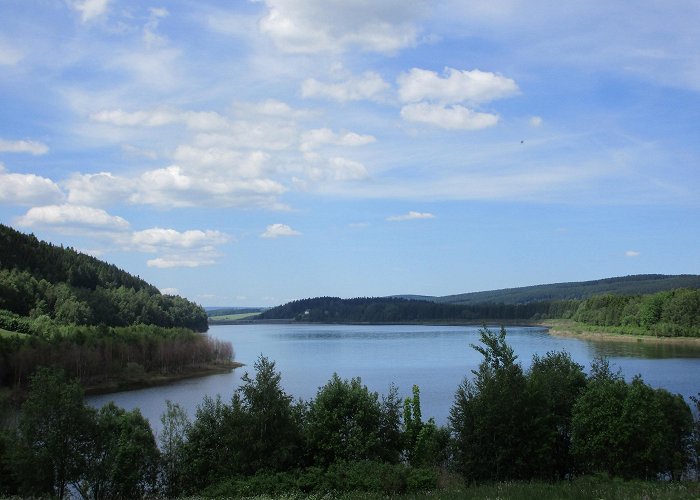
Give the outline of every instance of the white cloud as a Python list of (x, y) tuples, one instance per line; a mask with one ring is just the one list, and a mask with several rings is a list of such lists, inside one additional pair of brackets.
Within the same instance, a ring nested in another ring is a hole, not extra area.
[(89, 117), (94, 121), (122, 127), (158, 127), (177, 123), (184, 124), (189, 128), (197, 130), (213, 130), (225, 128), (230, 124), (227, 119), (215, 112), (205, 112), (185, 111), (167, 108), (157, 108), (157, 109), (128, 112), (121, 109), (105, 110), (93, 114)]
[(354, 101), (366, 99), (372, 100), (376, 100), (380, 99), (382, 94), (389, 88), (389, 84), (383, 80), (379, 74), (372, 72), (366, 72), (361, 77), (353, 78), (343, 82), (335, 83), (324, 83), (314, 79), (308, 79), (303, 82), (301, 88), (301, 95), (305, 98), (325, 98), (341, 102)]
[(69, 203), (76, 205), (101, 206), (108, 205), (122, 201), (127, 200), (135, 188), (135, 183), (131, 180), (123, 177), (119, 177), (107, 172), (102, 172), (94, 174), (75, 174), (62, 184), (68, 189), (68, 199)]
[(401, 109), (401, 116), (408, 121), (423, 123), (440, 127), (446, 129), (459, 129), (474, 130), (481, 129), (493, 126), (497, 124), (499, 120), (499, 116), (494, 114), (478, 112), (473, 111), (461, 105), (444, 106), (444, 105), (421, 102), (420, 103), (408, 104)]
[(303, 133), (301, 137), (300, 151), (305, 152), (310, 151), (324, 145), (349, 146), (361, 146), (375, 142), (376, 138), (370, 135), (364, 135), (352, 132), (348, 132), (334, 133), (331, 129), (326, 128), (314, 129)]
[(228, 241), (228, 237), (224, 234), (218, 231), (212, 230), (200, 231), (202, 230), (191, 230), (180, 232), (173, 229), (152, 228), (150, 229), (134, 232), (131, 240), (133, 245), (141, 251), (146, 252), (156, 252), (163, 249), (210, 250), (215, 245), (223, 244)]
[(153, 228), (135, 232), (131, 236), (130, 245), (138, 251), (152, 253), (160, 253), (164, 254), (146, 262), (149, 267), (164, 268), (186, 267), (191, 268), (215, 264), (220, 256), (216, 247), (227, 242), (230, 238), (220, 231), (210, 230), (203, 231), (199, 230), (189, 230), (181, 232), (173, 229)]
[(297, 236), (302, 234), (300, 232), (293, 229), (289, 226), (285, 224), (276, 223), (267, 226), (266, 231), (259, 236), (262, 238), (272, 238), (292, 236)]
[(84, 0), (80, 1), (74, 1), (72, 5), (74, 9), (80, 12), (82, 22), (88, 22), (104, 14), (108, 7), (109, 0)]
[(32, 174), (28, 174), (8, 173), (2, 163), (0, 163), (0, 203), (5, 203), (23, 205), (47, 204), (60, 202), (64, 199), (64, 195), (58, 186), (50, 179)]
[(340, 52), (352, 47), (367, 51), (390, 53), (416, 44), (420, 30), (417, 24), (426, 12), (430, 3), (426, 0), (384, 0), (380, 2), (363, 0), (263, 0), (269, 10), (260, 22), (260, 31), (271, 37), (280, 50), (291, 53)]
[(253, 103), (236, 103), (233, 108), (246, 115), (257, 115), (285, 119), (303, 119), (313, 117), (319, 113), (306, 109), (295, 109), (285, 102), (274, 99), (267, 99), (262, 101)]
[(538, 127), (542, 125), (543, 121), (543, 119), (539, 116), (534, 116), (530, 118), (529, 122), (532, 127)]
[(428, 213), (423, 213), (415, 211), (410, 211), (406, 214), (395, 216), (391, 216), (386, 218), (387, 221), (403, 221), (423, 219), (430, 219), (435, 218), (435, 215)]
[(640, 252), (633, 250), (629, 250), (625, 252), (625, 256), (628, 257), (632, 258), (637, 257), (641, 255)]
[(435, 72), (417, 68), (413, 68), (407, 73), (402, 73), (397, 80), (399, 87), (399, 98), (405, 102), (415, 102), (427, 100), (443, 103), (457, 103), (461, 102), (482, 103), (511, 96), (517, 94), (519, 90), (514, 80), (489, 72), (484, 72), (477, 69), (470, 71), (466, 70), (462, 71), (452, 68), (446, 67), (442, 77)]
[(53, 229), (86, 230), (125, 231), (129, 229), (129, 223), (121, 217), (111, 215), (101, 209), (78, 205), (64, 204), (62, 205), (51, 205), (31, 208), (25, 215), (18, 218), (17, 223), (22, 226), (32, 227), (41, 226), (49, 226)]
[(0, 139), (0, 153), (4, 152), (15, 153), (28, 153), (34, 155), (45, 155), (49, 150), (48, 146), (43, 143), (36, 141), (19, 140), (15, 141), (11, 141)]
[(156, 205), (165, 208), (203, 206), (280, 209), (284, 208), (276, 198), (287, 189), (277, 181), (264, 178), (240, 178), (228, 175), (226, 169), (212, 170), (205, 172), (189, 172), (177, 165), (148, 171), (139, 176), (137, 190), (129, 197), (132, 203)]
[(159, 257), (154, 259), (149, 259), (147, 262), (148, 267), (152, 267), (164, 269), (173, 268), (193, 268), (216, 264), (216, 259), (212, 257), (192, 256), (167, 256), (163, 257)]
[(370, 177), (366, 167), (361, 163), (341, 157), (332, 157), (322, 166), (312, 166), (307, 169), (307, 174), (310, 179), (317, 182), (322, 181), (343, 182), (364, 180)]

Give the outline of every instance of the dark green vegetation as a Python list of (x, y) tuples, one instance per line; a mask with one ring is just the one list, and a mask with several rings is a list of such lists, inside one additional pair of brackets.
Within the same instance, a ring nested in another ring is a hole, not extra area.
[(60, 368), (86, 385), (117, 388), (126, 384), (147, 383), (157, 377), (181, 375), (196, 370), (230, 367), (232, 352), (230, 344), (215, 341), (201, 334), (208, 329), (206, 313), (201, 307), (178, 296), (163, 295), (153, 286), (109, 264), (71, 249), (55, 246), (0, 224), (0, 386), (20, 388), (26, 386), (30, 375), (39, 365)]
[(121, 326), (144, 324), (166, 327), (183, 327), (202, 332), (207, 330), (207, 315), (201, 307), (177, 296), (162, 295), (155, 287), (138, 278), (102, 261), (69, 248), (58, 247), (0, 224), (0, 308), (22, 316), (34, 318), (46, 316), (61, 324)]
[(490, 320), (495, 321), (540, 321), (550, 319), (570, 319), (587, 325), (617, 327), (619, 332), (663, 336), (677, 336), (700, 337), (700, 289), (676, 289), (647, 295), (598, 295), (587, 299), (516, 304), (492, 303), (466, 305), (442, 304), (433, 302), (395, 298), (370, 298), (344, 299), (329, 297), (299, 300), (263, 312), (260, 317), (264, 319), (292, 319), (311, 322), (366, 322), (371, 323), (394, 322), (464, 322)]
[(446, 428), (422, 418), (418, 386), (403, 402), (392, 385), (383, 398), (367, 389), (358, 378), (347, 380), (334, 375), (309, 402), (296, 401), (281, 388), (281, 379), (272, 362), (261, 356), (230, 401), (205, 397), (192, 422), (178, 405), (170, 403), (163, 416), (159, 450), (147, 424), (139, 414), (108, 405), (98, 411), (84, 406), (80, 387), (42, 369), (33, 376), (30, 395), (15, 426), (0, 431), (0, 494), (60, 496), (69, 487), (85, 498), (128, 498), (154, 494), (166, 496), (240, 497), (264, 494), (304, 497), (329, 493), (355, 498), (408, 494), (453, 498), (496, 496), (503, 498), (627, 498), (691, 498), (699, 492), (697, 483), (677, 482), (697, 475), (700, 464), (700, 420), (681, 397), (647, 386), (639, 377), (627, 383), (601, 359), (595, 362), (588, 377), (566, 352), (551, 352), (533, 359), (531, 369), (524, 371), (506, 340), (503, 328), (498, 334), (483, 328), (479, 345), (472, 346), (484, 356), (479, 368), (458, 387)]
[(610, 278), (581, 282), (572, 282), (540, 285), (435, 297), (425, 296), (401, 296), (405, 298), (461, 305), (490, 303), (521, 304), (533, 302), (579, 300), (598, 295), (612, 294), (619, 295), (644, 295), (681, 288), (700, 289), (700, 275), (668, 275), (650, 274)]

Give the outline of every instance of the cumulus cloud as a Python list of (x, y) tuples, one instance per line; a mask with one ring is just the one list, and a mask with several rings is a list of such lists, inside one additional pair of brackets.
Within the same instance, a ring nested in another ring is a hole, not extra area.
[(421, 102), (404, 106), (401, 110), (401, 116), (408, 121), (423, 123), (447, 129), (457, 129), (474, 130), (486, 128), (497, 124), (500, 116), (493, 114), (473, 111), (463, 106), (459, 105), (446, 106), (444, 105)]
[(633, 250), (629, 250), (625, 252), (625, 256), (628, 257), (632, 258), (637, 257), (641, 255), (640, 252)]
[(406, 214), (400, 215), (387, 217), (386, 220), (392, 222), (401, 221), (405, 221), (421, 219), (431, 219), (436, 217), (430, 213), (423, 213), (415, 211), (410, 211)]
[(530, 118), (529, 122), (532, 127), (538, 127), (542, 125), (543, 121), (543, 119), (539, 116), (534, 116)]
[(364, 180), (370, 177), (366, 167), (362, 163), (341, 157), (333, 157), (321, 165), (315, 165), (308, 168), (307, 173), (308, 177), (313, 181), (317, 182), (322, 181), (343, 182)]
[(102, 15), (106, 12), (110, 0), (83, 0), (81, 1), (74, 1), (72, 5), (74, 9), (81, 13), (81, 19), (84, 23), (89, 21)]
[(177, 231), (173, 229), (155, 228), (134, 232), (131, 240), (133, 245), (139, 250), (145, 252), (156, 252), (163, 249), (195, 250), (211, 250), (216, 245), (222, 244), (228, 241), (228, 237), (224, 234), (218, 231), (212, 230), (200, 231), (202, 230), (189, 230), (182, 232)]
[(188, 111), (166, 108), (157, 108), (150, 110), (139, 110), (130, 112), (120, 109), (104, 110), (90, 115), (90, 119), (96, 122), (109, 124), (122, 127), (158, 127), (177, 123), (185, 125), (189, 128), (199, 130), (213, 130), (227, 127), (229, 123), (227, 119), (216, 112), (208, 111)]
[(311, 110), (294, 108), (285, 102), (274, 99), (267, 99), (262, 101), (253, 103), (236, 103), (233, 108), (246, 115), (258, 115), (262, 116), (286, 119), (303, 119), (315, 116), (317, 112)]
[(266, 231), (259, 236), (262, 238), (273, 238), (292, 236), (298, 236), (302, 234), (300, 232), (293, 229), (289, 226), (285, 224), (276, 223), (267, 226)]
[(226, 234), (213, 230), (189, 230), (181, 232), (173, 229), (157, 228), (153, 228), (135, 232), (131, 236), (131, 246), (140, 252), (157, 253), (163, 254), (146, 262), (149, 267), (164, 268), (186, 267), (190, 268), (211, 265), (217, 262), (220, 255), (216, 248), (219, 245), (226, 243), (229, 239)]
[(305, 98), (324, 98), (341, 102), (354, 101), (367, 99), (372, 100), (377, 100), (389, 88), (389, 84), (383, 80), (379, 74), (372, 72), (366, 72), (360, 77), (352, 78), (344, 82), (332, 83), (324, 83), (314, 79), (308, 79), (303, 82), (301, 88), (301, 95)]
[(427, 11), (430, 3), (426, 0), (384, 0), (380, 2), (370, 2), (363, 0), (330, 1), (326, 0), (264, 0), (268, 10), (260, 22), (260, 31), (271, 37), (279, 49), (291, 53), (340, 52), (352, 47), (367, 51), (386, 53), (393, 53), (400, 49), (415, 45), (420, 31), (417, 23)]
[(86, 230), (125, 231), (129, 229), (129, 223), (121, 217), (111, 215), (101, 209), (86, 206), (66, 204), (35, 207), (29, 209), (27, 213), (16, 220), (19, 225), (28, 227), (49, 226), (54, 229)]
[(30, 205), (58, 203), (64, 199), (64, 195), (58, 185), (48, 178), (38, 176), (34, 174), (20, 174), (7, 172), (3, 164), (0, 162), (0, 203), (5, 203), (16, 204), (25, 206)]
[(43, 143), (36, 141), (32, 141), (22, 140), (12, 141), (0, 139), (0, 153), (4, 152), (15, 153), (28, 153), (34, 155), (42, 155), (47, 153), (49, 149), (48, 146)]
[(405, 102), (415, 102), (427, 100), (445, 103), (457, 103), (461, 102), (482, 103), (515, 95), (519, 89), (514, 80), (489, 72), (484, 72), (477, 69), (470, 71), (466, 70), (462, 71), (452, 68), (446, 67), (442, 77), (435, 72), (418, 68), (412, 68), (409, 72), (400, 74), (397, 80), (399, 87), (399, 98)]
[(68, 189), (68, 202), (75, 205), (102, 206), (107, 205), (127, 200), (135, 188), (135, 183), (131, 180), (123, 177), (119, 177), (107, 172), (102, 172), (93, 174), (75, 174), (62, 184)]
[(189, 268), (195, 268), (214, 264), (218, 261), (213, 257), (181, 256), (165, 256), (163, 257), (159, 257), (147, 260), (148, 267), (163, 268), (163, 269), (172, 268), (178, 268), (182, 267)]
[(301, 140), (300, 150), (304, 152), (313, 150), (324, 145), (349, 146), (362, 146), (376, 141), (376, 138), (370, 135), (364, 135), (352, 132), (346, 132), (336, 133), (326, 127), (319, 129), (315, 129), (302, 133)]
[(226, 170), (202, 172), (189, 172), (176, 165), (148, 171), (142, 174), (138, 180), (138, 188), (130, 197), (130, 201), (134, 203), (155, 205), (166, 208), (199, 206), (254, 207), (273, 209), (283, 208), (276, 198), (287, 190), (283, 185), (276, 181), (265, 178), (241, 178), (227, 175)]

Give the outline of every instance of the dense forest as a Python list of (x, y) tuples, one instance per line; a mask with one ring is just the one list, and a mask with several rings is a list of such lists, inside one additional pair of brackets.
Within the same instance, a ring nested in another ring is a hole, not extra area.
[(580, 282), (567, 282), (467, 293), (437, 297), (423, 296), (400, 296), (406, 298), (443, 303), (464, 305), (490, 303), (519, 304), (534, 302), (541, 302), (575, 300), (582, 300), (593, 296), (610, 294), (619, 295), (644, 295), (681, 288), (700, 289), (700, 275), (670, 275), (648, 274), (646, 275), (635, 275)]
[(149, 324), (166, 327), (182, 327), (205, 332), (208, 328), (206, 314), (201, 307), (178, 296), (162, 295), (156, 288), (143, 280), (102, 261), (69, 248), (65, 248), (40, 241), (33, 236), (21, 233), (7, 226), (0, 225), (0, 308), (24, 316), (35, 317), (46, 316), (62, 324), (124, 326), (138, 324)]
[(624, 332), (664, 336), (700, 336), (700, 289), (677, 289), (653, 294), (631, 296), (606, 294), (579, 300), (532, 302), (520, 304), (490, 303), (464, 305), (448, 304), (399, 298), (369, 298), (343, 299), (332, 297), (324, 297), (294, 301), (261, 313), (260, 319), (293, 319), (299, 321), (336, 323), (351, 322), (381, 323), (388, 322), (431, 322), (510, 321), (524, 320), (537, 321), (552, 319), (569, 319), (588, 325), (618, 327)]
[[(359, 378), (343, 379), (334, 374), (310, 401), (295, 400), (282, 389), (281, 377), (273, 362), (262, 356), (229, 401), (205, 397), (191, 420), (179, 405), (168, 402), (157, 441), (139, 410), (126, 411), (111, 404), (97, 410), (84, 404), (80, 387), (53, 371), (41, 370), (33, 376), (30, 392), (16, 425), (0, 429), (0, 495), (61, 497), (68, 489), (82, 498), (138, 498), (147, 496), (248, 497), (266, 494), (295, 498), (355, 491), (357, 498), (423, 492), (461, 499), (485, 485), (497, 485), (498, 493), (483, 496), (504, 497), (503, 491), (520, 483), (520, 498), (533, 497), (534, 485), (547, 485), (554, 498), (652, 498), (670, 491), (664, 498), (694, 498), (699, 484), (677, 481), (697, 477), (700, 466), (700, 401), (694, 398), (695, 415), (681, 396), (650, 387), (639, 376), (627, 382), (602, 359), (595, 360), (588, 374), (563, 351), (534, 357), (528, 370), (524, 370), (506, 341), (506, 330), (495, 333), (485, 328), (480, 331), (480, 344), (471, 346), (483, 355), (482, 363), (457, 387), (446, 427), (422, 417), (420, 387), (414, 386), (409, 397), (399, 398), (397, 388), (391, 385), (383, 396), (369, 390)], [(625, 479), (605, 489), (606, 478)], [(623, 483), (627, 494), (615, 495)]]
[(27, 235), (0, 224), (0, 387), (24, 387), (37, 366), (49, 366), (63, 369), (69, 375), (88, 385), (101, 385), (115, 381), (129, 383), (143, 381), (155, 375), (173, 375), (213, 365), (229, 366), (233, 354), (231, 345), (214, 340), (203, 334), (208, 328), (207, 317), (202, 307), (178, 296), (162, 295), (157, 288), (117, 267), (71, 249), (40, 241), (32, 235)]

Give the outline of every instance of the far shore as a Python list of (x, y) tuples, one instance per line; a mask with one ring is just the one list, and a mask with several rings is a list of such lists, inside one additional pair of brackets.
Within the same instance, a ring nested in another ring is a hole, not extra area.
[(320, 325), (327, 324), (350, 325), (416, 325), (449, 326), (506, 326), (542, 327), (547, 329), (549, 334), (556, 336), (615, 342), (635, 342), (651, 344), (681, 344), (700, 347), (700, 337), (667, 337), (644, 334), (632, 334), (612, 332), (584, 330), (575, 323), (569, 320), (548, 320), (542, 321), (520, 320), (485, 320), (463, 321), (436, 321), (414, 322), (350, 322), (328, 323), (298, 321), (291, 319), (265, 320), (244, 319), (243, 320), (215, 322), (210, 323), (210, 326), (265, 324), (287, 324)]

